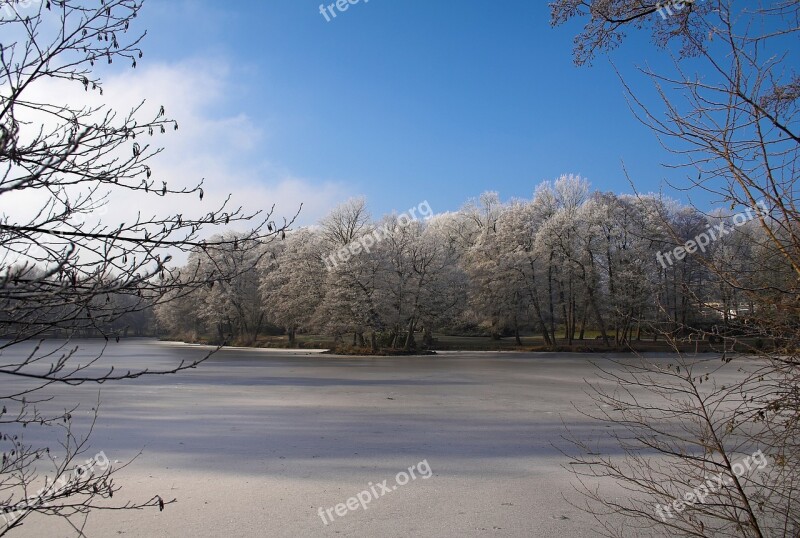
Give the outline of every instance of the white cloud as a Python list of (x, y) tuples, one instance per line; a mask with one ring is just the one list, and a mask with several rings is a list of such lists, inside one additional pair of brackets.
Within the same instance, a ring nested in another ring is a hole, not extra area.
[[(176, 64), (157, 64), (109, 74), (103, 78), (103, 97), (95, 92), (84, 92), (81, 85), (47, 80), (29, 89), (29, 98), (49, 102), (105, 104), (106, 108), (118, 111), (120, 117), (146, 99), (145, 105), (140, 112), (143, 121), (151, 119), (163, 104), (169, 118), (178, 121), (179, 130), (137, 139), (142, 145), (164, 146), (165, 150), (150, 163), (157, 186), (166, 180), (170, 187), (192, 187), (205, 177), (203, 202), (195, 195), (159, 197), (142, 193), (117, 192), (111, 196), (107, 212), (102, 218), (105, 223), (131, 222), (139, 211), (145, 217), (178, 213), (198, 216), (216, 208), (230, 193), (233, 207), (242, 206), (247, 213), (276, 207), (273, 219), (277, 222), (293, 216), (302, 203), (303, 209), (296, 225), (310, 225), (351, 194), (343, 182), (321, 181), (298, 177), (269, 160), (268, 138), (264, 126), (256, 124), (246, 110), (223, 113), (223, 109), (230, 111), (235, 102), (231, 97), (232, 82), (225, 61), (187, 61)], [(23, 209), (32, 210), (38, 206), (29, 196), (19, 197)]]
[[(105, 95), (115, 108), (126, 110), (146, 96), (150, 110), (155, 111), (163, 104), (169, 117), (178, 120), (179, 131), (169, 131), (167, 136), (153, 136), (154, 140), (167, 148), (153, 163), (154, 178), (166, 180), (171, 186), (177, 184), (189, 186), (205, 177), (205, 195), (203, 203), (193, 197), (181, 200), (180, 211), (206, 212), (231, 192), (234, 204), (243, 206), (246, 211), (265, 210), (276, 204), (276, 215), (289, 217), (295, 213), (301, 202), (305, 205), (298, 222), (307, 224), (315, 221), (348, 195), (346, 186), (342, 183), (312, 180), (298, 177), (278, 167), (265, 156), (269, 154), (264, 128), (255, 124), (245, 109), (231, 116), (218, 113), (223, 106), (230, 108), (228, 96), (230, 90), (229, 71), (222, 61), (190, 62), (174, 65), (157, 65), (141, 71), (129, 70), (120, 75), (108, 78), (105, 84)], [(175, 197), (160, 200), (174, 209)]]

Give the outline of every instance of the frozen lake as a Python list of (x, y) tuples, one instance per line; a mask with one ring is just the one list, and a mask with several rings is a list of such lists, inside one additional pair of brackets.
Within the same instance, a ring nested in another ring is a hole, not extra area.
[[(142, 449), (144, 454), (116, 476), (122, 499), (146, 500), (156, 494), (179, 501), (163, 511), (93, 513), (86, 528), (87, 536), (195, 537), (218, 536), (525, 536), (595, 536), (596, 523), (563, 499), (579, 500), (570, 487), (571, 475), (560, 466), (567, 461), (553, 445), (564, 447), (562, 420), (582, 436), (604, 440), (603, 426), (586, 420), (572, 405), (589, 411), (595, 405), (584, 393), (584, 380), (597, 377), (591, 361), (605, 361), (600, 355), (475, 352), (442, 352), (436, 356), (362, 358), (329, 356), (307, 351), (227, 349), (216, 354), (196, 370), (111, 384), (56, 388), (54, 405), (61, 408), (80, 399), (84, 420), (101, 393), (100, 417), (92, 439), (92, 454), (101, 450), (112, 460), (126, 461)], [(145, 340), (129, 340), (109, 345), (102, 363), (133, 369), (166, 368), (203, 356), (205, 348)], [(52, 518), (33, 518), (15, 536), (74, 536), (66, 525)], [(335, 506), (386, 480), (390, 490), (361, 507), (337, 516)], [(396, 474), (420, 462), (427, 462), (407, 484), (397, 485)], [(79, 342), (87, 356), (98, 349), (99, 342)], [(0, 390), (6, 391), (15, 380), (0, 379)], [(331, 509), (324, 524), (319, 508)], [(32, 441), (39, 433), (27, 431)]]

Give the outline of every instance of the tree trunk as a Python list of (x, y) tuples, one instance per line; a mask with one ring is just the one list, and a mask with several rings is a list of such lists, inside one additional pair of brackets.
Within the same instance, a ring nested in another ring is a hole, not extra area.
[(535, 268), (532, 262), (531, 267), (532, 272), (531, 277), (531, 287), (529, 287), (529, 291), (537, 318), (537, 319), (544, 342), (548, 347), (552, 347), (553, 345), (549, 335), (543, 315), (538, 295), (538, 289), (536, 285)]
[(404, 349), (408, 351), (415, 347), (414, 338), (414, 330), (415, 320), (413, 317), (409, 320), (408, 329), (408, 333), (405, 344)]
[(568, 311), (567, 312), (568, 304), (564, 292), (564, 287), (563, 282), (557, 281), (559, 289), (559, 301), (561, 305), (562, 312), (562, 316), (564, 323), (564, 339), (568, 340), (568, 343), (571, 344), (569, 336), (571, 334), (570, 321), (570, 317)]
[(584, 301), (582, 308), (581, 315), (580, 329), (579, 338), (582, 342), (585, 338), (585, 332), (588, 314), (588, 308), (587, 301)]
[(610, 347), (610, 343), (606, 329), (605, 322), (603, 319), (593, 293), (587, 285), (587, 290), (590, 304), (594, 312), (600, 327), (602, 337), (606, 347)]
[(549, 258), (548, 275), (548, 303), (550, 318), (550, 331), (553, 347), (555, 348), (557, 342), (555, 330), (555, 320), (553, 294), (553, 279), (552, 275), (553, 271), (553, 261), (554, 257), (552, 251)]
[(434, 342), (431, 329), (427, 325), (423, 330), (423, 345), (427, 348), (432, 347)]

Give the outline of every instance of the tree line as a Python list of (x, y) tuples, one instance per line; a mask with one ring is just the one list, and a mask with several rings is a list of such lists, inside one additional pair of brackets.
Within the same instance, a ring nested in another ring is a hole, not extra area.
[[(503, 202), (497, 193), (488, 191), (459, 210), (410, 221), (391, 214), (373, 220), (362, 197), (339, 205), (315, 225), (289, 232), (284, 241), (208, 255), (196, 249), (179, 271), (194, 275), (231, 274), (233, 278), (219, 279), (196, 292), (163, 303), (154, 310), (161, 327), (176, 337), (252, 344), (269, 325), (280, 327), (293, 345), (299, 333), (325, 334), (344, 344), (377, 349), (383, 347), (414, 349), (433, 345), (434, 332), (514, 338), (521, 345), (520, 334), (537, 334), (545, 346), (570, 345), (591, 337), (607, 347), (618, 347), (661, 334), (712, 339), (735, 334), (754, 336), (748, 322), (773, 310), (775, 294), (746, 294), (723, 276), (732, 270), (752, 288), (779, 289), (793, 278), (792, 269), (779, 255), (760, 219), (770, 225), (770, 210), (760, 203), (745, 221), (734, 206), (710, 214), (657, 195), (634, 195), (592, 191), (588, 182), (579, 176), (566, 175), (539, 185), (531, 198)], [(723, 230), (680, 260), (665, 255), (716, 229)], [(366, 249), (351, 247), (380, 228), (383, 238)], [(357, 253), (334, 265), (324, 261), (334, 252), (349, 248)], [(757, 330), (759, 338), (772, 339), (781, 335)], [(255, 271), (236, 270), (254, 264)]]

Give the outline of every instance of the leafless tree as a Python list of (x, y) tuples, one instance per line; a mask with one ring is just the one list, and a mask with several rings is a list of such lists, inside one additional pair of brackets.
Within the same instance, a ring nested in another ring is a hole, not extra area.
[[(137, 193), (153, 197), (197, 197), (203, 201), (203, 182), (186, 187), (161, 176), (150, 165), (161, 149), (151, 144), (155, 137), (179, 128), (162, 107), (144, 102), (127, 112), (104, 106), (102, 82), (97, 74), (98, 64), (122, 64), (134, 69), (141, 60), (143, 32), (135, 32), (135, 20), (142, 7), (142, 0), (43, 0), (39, 2), (0, 2), (0, 190), (0, 336), (0, 375), (17, 381), (0, 398), (0, 442), (3, 446), (0, 473), (0, 509), (6, 516), (2, 535), (20, 526), (32, 513), (66, 518), (81, 536), (83, 527), (72, 519), (94, 509), (163, 508), (168, 502), (156, 496), (145, 502), (107, 503), (116, 488), (112, 481), (113, 467), (81, 472), (59, 488), (52, 488), (89, 450), (86, 437), (73, 433), (72, 410), (55, 413), (41, 409), (51, 386), (105, 382), (172, 373), (197, 366), (201, 360), (160, 371), (120, 371), (103, 367), (102, 354), (76, 365), (76, 348), (69, 339), (89, 333), (119, 340), (121, 318), (203, 287), (226, 281), (252, 269), (259, 256), (242, 257), (252, 263), (211, 267), (199, 261), (216, 254), (256, 248), (284, 234), (291, 222), (273, 223), (272, 212), (247, 213), (227, 200), (199, 217), (180, 214), (161, 216), (139, 213), (135, 219), (121, 223), (86, 218), (102, 209), (112, 193)], [(95, 97), (98, 105), (56, 105), (52, 89), (74, 85)], [(51, 447), (26, 444), (22, 433), (35, 427), (49, 429), (61, 442), (61, 456), (51, 455)], [(179, 271), (169, 265), (172, 255), (191, 253), (198, 262)], [(209, 228), (239, 225), (250, 229), (244, 233), (210, 236)], [(63, 342), (55, 349), (35, 343), (48, 338)], [(41, 481), (47, 459), (55, 466)], [(51, 93), (34, 91), (44, 85)]]
[[(796, 1), (744, 2), (729, 0), (642, 2), (635, 0), (558, 0), (550, 3), (555, 26), (577, 18), (585, 21), (584, 31), (575, 40), (575, 63), (583, 64), (620, 44), (627, 31), (651, 29), (654, 43), (672, 58), (672, 70), (641, 69), (645, 79), (653, 82), (661, 104), (657, 107), (629, 77), (620, 75), (635, 115), (656, 134), (666, 149), (678, 159), (669, 165), (686, 171), (688, 188), (711, 192), (724, 206), (751, 212), (759, 226), (739, 229), (710, 256), (694, 256), (712, 278), (708, 285), (716, 287), (714, 305), (726, 321), (722, 332), (698, 331), (696, 336), (720, 341), (719, 367), (710, 367), (708, 361), (680, 355), (671, 365), (643, 362), (602, 374), (616, 388), (614, 392), (601, 383), (594, 386), (595, 398), (610, 411), (595, 418), (608, 422), (623, 450), (623, 457), (596, 456), (594, 450), (577, 440), (584, 450), (569, 465), (582, 479), (590, 512), (627, 516), (620, 519), (601, 517), (608, 535), (640, 534), (695, 536), (799, 536), (800, 510), (797, 504), (800, 456), (798, 376), (800, 372), (800, 234), (796, 183), (799, 160), (798, 104), (800, 79), (790, 59), (798, 44), (800, 5)], [(705, 501), (682, 502), (679, 511), (670, 503), (682, 500), (711, 475), (724, 481)], [(630, 493), (622, 501), (593, 488), (595, 478), (613, 478)], [(739, 473), (739, 463), (761, 449), (769, 465), (758, 472)], [(656, 504), (673, 506), (672, 515), (664, 518), (654, 510)], [(730, 307), (730, 297), (738, 297), (748, 308)], [(672, 228), (671, 234), (677, 246), (685, 240)], [(677, 347), (676, 333), (664, 334)], [(747, 351), (746, 356), (729, 354), (732, 349)], [(745, 256), (756, 264), (741, 263)]]

